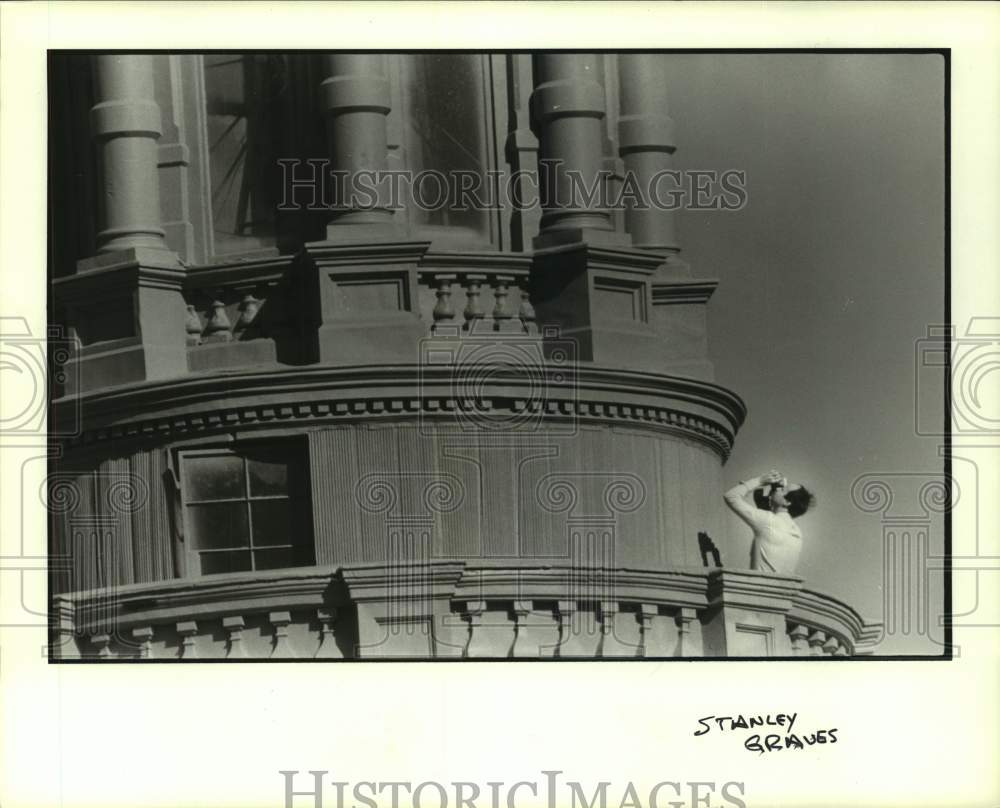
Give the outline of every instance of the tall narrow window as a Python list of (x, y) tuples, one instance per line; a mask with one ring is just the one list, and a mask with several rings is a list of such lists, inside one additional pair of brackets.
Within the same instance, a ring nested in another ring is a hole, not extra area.
[(491, 153), (491, 100), (492, 93), (488, 57), (482, 54), (441, 54), (427, 53), (402, 56), (402, 91), (404, 110), (403, 120), (406, 167), (414, 172), (433, 171), (451, 179), (444, 189), (434, 178), (428, 178), (415, 189), (425, 206), (414, 204), (409, 215), (417, 226), (459, 228), (484, 240), (490, 239), (490, 213), (471, 203), (471, 193), (462, 200), (458, 178), (462, 173), (479, 178), (478, 196), (486, 202), (494, 191), (487, 187), (487, 171), (494, 165)]
[(180, 456), (185, 515), (185, 533), (191, 564), (199, 575), (305, 566), (314, 564), (314, 552), (309, 525), (311, 520), (302, 455), (285, 447), (259, 447), (237, 451), (213, 450), (187, 452)]
[(275, 211), (280, 181), (277, 161), (289, 92), (288, 66), (284, 56), (273, 54), (217, 54), (205, 56), (205, 86), (207, 109), (207, 130), (212, 198), (211, 203), (215, 254), (221, 255), (272, 244), (275, 238)]

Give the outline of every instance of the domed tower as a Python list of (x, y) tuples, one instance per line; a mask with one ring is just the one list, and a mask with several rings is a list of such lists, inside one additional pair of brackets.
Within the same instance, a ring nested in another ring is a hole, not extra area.
[[(702, 548), (723, 526), (722, 469), (746, 410), (736, 394), (715, 383), (706, 351), (706, 306), (716, 285), (680, 261), (671, 218), (678, 188), (665, 56), (654, 54), (333, 54), (53, 56), (51, 193), (63, 202), (52, 221), (53, 321), (67, 332), (72, 352), (52, 401), (50, 428), (59, 445), (50, 475), (54, 657), (462, 658), (845, 654), (862, 652), (873, 631), (849, 607), (805, 589), (799, 579), (722, 568)], [(58, 144), (61, 131), (87, 116), (93, 144)]]

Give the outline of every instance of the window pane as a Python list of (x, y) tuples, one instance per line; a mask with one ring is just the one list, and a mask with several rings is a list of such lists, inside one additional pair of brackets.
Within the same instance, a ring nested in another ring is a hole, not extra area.
[(245, 479), (242, 459), (237, 456), (190, 457), (185, 459), (183, 469), (186, 501), (210, 500), (245, 497)]
[[(434, 170), (450, 174), (457, 171), (477, 173), (484, 183), (476, 195), (484, 201), (490, 200), (485, 180), (488, 167), (486, 121), (484, 94), (483, 55), (479, 54), (415, 54), (403, 56), (405, 105), (407, 110), (406, 130), (407, 166), (415, 175), (424, 170)], [(450, 181), (447, 200), (436, 200), (440, 193), (435, 183), (420, 189), (419, 194), (432, 209), (421, 209), (420, 205), (412, 205), (412, 215), (418, 224), (466, 228), (483, 236), (488, 234), (488, 214), (470, 203), (472, 199), (459, 200), (455, 183)]]
[(211, 574), (252, 570), (250, 552), (241, 551), (239, 552), (209, 552), (200, 554), (201, 568), (202, 574)]
[(289, 464), (287, 458), (275, 453), (269, 453), (261, 451), (255, 453), (247, 458), (250, 483), (250, 496), (288, 495)]
[(300, 543), (303, 539), (301, 531), (296, 529), (288, 500), (267, 500), (252, 503), (253, 541), (254, 546), (284, 545)]
[(205, 85), (215, 253), (223, 254), (273, 243), (275, 195), (280, 178), (277, 174), (279, 150), (277, 135), (285, 117), (283, 102), (289, 85), (285, 57), (275, 54), (220, 54), (205, 56)]
[(188, 507), (189, 525), (191, 535), (189, 539), (193, 548), (201, 550), (211, 549), (249, 547), (249, 534), (245, 502), (200, 505), (192, 505)]
[(311, 564), (313, 560), (309, 548), (276, 548), (274, 549), (258, 550), (254, 551), (255, 570), (267, 570), (306, 565)]

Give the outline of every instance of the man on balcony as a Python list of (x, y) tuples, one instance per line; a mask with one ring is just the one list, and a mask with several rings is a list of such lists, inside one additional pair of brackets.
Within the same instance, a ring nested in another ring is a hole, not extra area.
[[(802, 544), (802, 533), (794, 520), (806, 512), (813, 502), (813, 495), (799, 484), (789, 485), (780, 472), (773, 471), (741, 483), (723, 494), (727, 506), (752, 528), (751, 569), (782, 574), (794, 574)], [(754, 506), (746, 500), (749, 493), (754, 493)]]

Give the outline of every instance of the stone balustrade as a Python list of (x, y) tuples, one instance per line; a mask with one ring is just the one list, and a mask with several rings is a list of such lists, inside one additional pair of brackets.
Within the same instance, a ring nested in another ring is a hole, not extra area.
[[(800, 587), (797, 579), (737, 571), (599, 569), (595, 566), (442, 561), (401, 565), (358, 565), (224, 575), (55, 596), (51, 654), (56, 659), (130, 660), (321, 659), (384, 658), (655, 658), (754, 655), (742, 635), (765, 636), (775, 615), (788, 631), (766, 639), (758, 656), (799, 657), (842, 657), (862, 654), (879, 627), (854, 616), (854, 627), (844, 627), (841, 602)], [(813, 610), (824, 605), (829, 619), (804, 623), (790, 616), (804, 606)]]
[(420, 271), (419, 278), (421, 319), (428, 324), (428, 332), (434, 336), (503, 335), (538, 335), (535, 312), (530, 299), (528, 270), (521, 268), (508, 268), (500, 272), (463, 269), (455, 267)]

